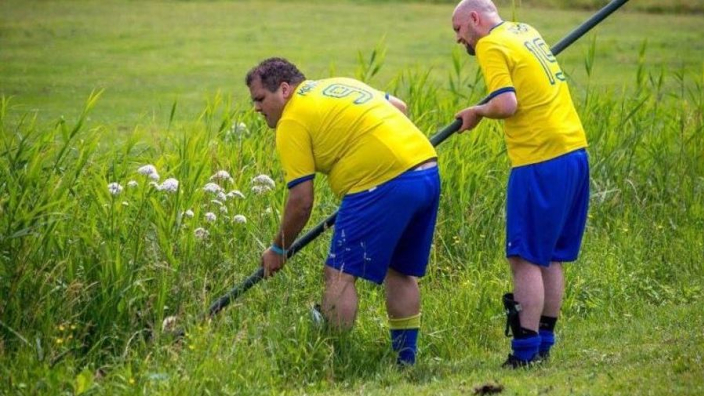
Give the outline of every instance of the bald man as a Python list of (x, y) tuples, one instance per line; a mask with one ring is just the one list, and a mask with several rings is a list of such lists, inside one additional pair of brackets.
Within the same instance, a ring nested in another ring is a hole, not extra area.
[(589, 168), (585, 133), (572, 101), (565, 77), (550, 49), (538, 32), (528, 24), (503, 21), (493, 3), (488, 0), (464, 0), (457, 5), (451, 18), (458, 43), (464, 46), (469, 54), (477, 57), (490, 98), (486, 104), (465, 108), (455, 115), (463, 121), (459, 132), (474, 129), (483, 117), (504, 120), (504, 135), (511, 166), (507, 188), (505, 253), (512, 272), (514, 291), (502, 296), (507, 315), (506, 335), (512, 332), (511, 353), (503, 366), (513, 368), (527, 366), (547, 358), (555, 341), (554, 330), (564, 294), (563, 262), (575, 261), (578, 257), (587, 218), (589, 191)]

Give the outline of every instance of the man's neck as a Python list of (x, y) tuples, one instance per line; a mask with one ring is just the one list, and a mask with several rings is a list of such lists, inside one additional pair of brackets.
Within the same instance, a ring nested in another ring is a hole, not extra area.
[(482, 33), (483, 37), (484, 36), (488, 35), (494, 28), (500, 25), (503, 21), (499, 16), (498, 14), (493, 14), (486, 16), (486, 20), (485, 18), (483, 25), (484, 30)]

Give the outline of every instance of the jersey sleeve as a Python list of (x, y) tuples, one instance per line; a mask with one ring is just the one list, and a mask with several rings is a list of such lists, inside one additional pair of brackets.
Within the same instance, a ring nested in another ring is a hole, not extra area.
[(480, 42), (477, 48), (477, 58), (484, 77), (490, 99), (504, 92), (515, 92), (515, 88), (511, 76), (509, 65), (509, 58), (504, 49), (492, 42)]
[(285, 180), (289, 189), (296, 185), (305, 181), (313, 179), (315, 175), (315, 163), (312, 148), (311, 137), (305, 126), (296, 121), (283, 119), (277, 126), (276, 131), (276, 146), (281, 161), (285, 176)]

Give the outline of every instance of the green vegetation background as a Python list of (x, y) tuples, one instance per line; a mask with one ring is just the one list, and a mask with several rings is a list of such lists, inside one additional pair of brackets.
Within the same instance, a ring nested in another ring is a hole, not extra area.
[[(254, 288), (210, 323), (198, 320), (208, 304), (257, 268), (258, 256), (276, 228), (285, 194), (270, 132), (252, 110), (242, 76), (263, 57), (279, 55), (293, 60), (312, 78), (336, 75), (356, 76), (407, 100), (412, 118), (429, 135), (450, 122), (456, 110), (480, 99), (485, 91), (475, 63), (456, 46), (449, 21), (453, 5), (416, 2), (289, 1), (185, 2), (2, 1), (0, 11), (0, 392), (8, 394), (400, 394), (466, 394), (483, 385), (502, 386), (504, 394), (700, 394), (704, 392), (704, 317), (701, 313), (704, 281), (704, 30), (701, 25), (701, 1), (668, 2), (681, 13), (642, 13), (649, 1), (633, 1), (559, 56), (589, 137), (592, 169), (592, 201), (584, 251), (578, 263), (569, 266), (564, 313), (559, 325), (560, 344), (551, 363), (531, 371), (507, 372), (498, 368), (507, 351), (499, 296), (511, 286), (503, 254), (503, 193), (508, 166), (499, 123), (486, 121), (473, 133), (453, 137), (439, 148), (444, 192), (430, 271), (423, 281), (424, 307), (420, 362), (413, 370), (397, 372), (389, 351), (382, 290), (360, 282), (362, 303), (356, 329), (343, 337), (318, 331), (308, 319), (308, 306), (320, 297), (320, 269), (330, 235), (324, 235), (295, 257), (281, 275)], [(535, 25), (552, 44), (591, 15), (593, 11), (564, 9), (564, 2), (504, 2), (502, 15)], [(218, 170), (228, 170), (234, 180), (220, 183), (228, 191), (238, 188), (247, 198), (229, 199), (221, 206), (202, 188)], [(177, 194), (157, 190), (135, 170), (149, 162), (181, 184)], [(316, 184), (318, 200), (312, 224), (337, 208), (321, 177)], [(252, 177), (268, 173), (279, 183), (273, 191), (259, 196), (252, 191)], [(189, 335), (177, 343), (161, 325), (171, 315)], [(106, 186), (115, 181), (125, 188), (117, 197)], [(209, 238), (196, 238), (197, 226), (209, 231)], [(204, 221), (206, 211), (218, 214), (216, 223)], [(235, 213), (247, 216), (246, 224), (231, 221)]]

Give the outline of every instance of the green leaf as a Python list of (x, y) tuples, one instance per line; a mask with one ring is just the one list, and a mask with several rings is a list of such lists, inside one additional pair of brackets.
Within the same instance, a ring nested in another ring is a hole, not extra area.
[(81, 373), (77, 375), (74, 381), (74, 391), (76, 395), (80, 395), (86, 392), (91, 389), (94, 383), (94, 377), (92, 372), (85, 368)]

